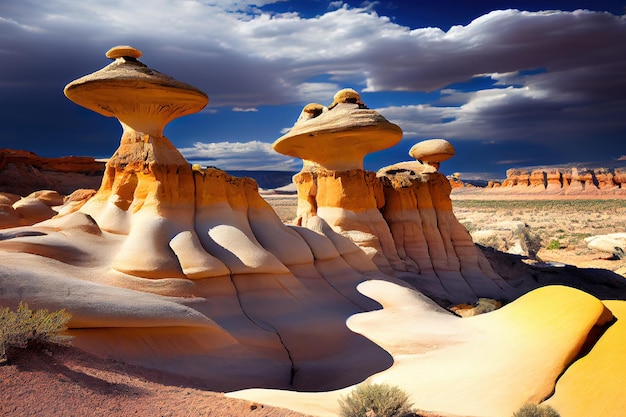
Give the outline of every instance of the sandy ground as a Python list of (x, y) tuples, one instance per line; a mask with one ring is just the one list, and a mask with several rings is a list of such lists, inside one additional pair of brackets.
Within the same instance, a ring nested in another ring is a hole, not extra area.
[[(612, 254), (588, 248), (584, 239), (588, 237), (626, 231), (626, 199), (536, 199), (500, 200), (473, 198), (456, 199), (457, 195), (453, 193), (453, 207), (456, 218), (471, 232), (488, 229), (507, 223), (524, 223), (532, 234), (537, 235), (541, 242), (537, 257), (542, 261), (568, 264), (583, 268), (597, 268), (609, 270), (626, 275), (626, 259), (616, 259)], [(502, 235), (499, 242), (478, 242), (485, 245), (505, 252), (506, 236)]]
[(90, 416), (125, 417), (129, 416), (172, 417), (203, 416), (223, 417), (240, 416), (263, 417), (305, 417), (307, 415), (288, 410), (266, 406), (248, 401), (228, 398), (222, 394), (203, 390), (197, 382), (168, 374), (109, 360), (101, 359), (74, 348), (54, 346), (44, 350), (17, 350), (7, 364), (0, 366), (0, 415), (4, 417), (20, 417), (35, 416), (39, 417)]

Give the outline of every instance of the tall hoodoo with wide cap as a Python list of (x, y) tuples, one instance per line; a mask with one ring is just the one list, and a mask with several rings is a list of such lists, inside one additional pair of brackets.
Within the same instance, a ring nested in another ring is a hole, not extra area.
[[(306, 104), (292, 129), (274, 142), (273, 149), (280, 153), (301, 158), (304, 162), (302, 171), (294, 177), (298, 190), (298, 207), (295, 223), (306, 227), (317, 228), (320, 220), (327, 223), (332, 229), (349, 237), (384, 267), (390, 262), (380, 254), (384, 251), (395, 253), (390, 233), (379, 211), (383, 199), (381, 187), (374, 174), (363, 169), (364, 155), (394, 146), (401, 140), (402, 132), (400, 127), (390, 122), (377, 111), (369, 109), (355, 90), (347, 88), (336, 92), (332, 103), (327, 107), (316, 103)], [(392, 253), (391, 258), (398, 258)]]
[[(173, 250), (168, 242), (182, 231), (194, 230), (195, 202), (194, 176), (190, 164), (163, 134), (164, 127), (174, 119), (198, 112), (208, 104), (208, 96), (199, 89), (149, 68), (138, 60), (142, 53), (131, 46), (117, 46), (107, 51), (106, 56), (115, 61), (104, 68), (69, 83), (64, 90), (65, 95), (74, 102), (105, 116), (118, 118), (123, 128), (120, 146), (108, 162), (100, 189), (80, 210), (94, 219), (102, 230), (128, 236), (112, 262), (112, 269), (135, 276), (152, 277), (183, 277), (198, 274), (186, 272), (183, 252)], [(199, 244), (189, 244), (201, 252)]]

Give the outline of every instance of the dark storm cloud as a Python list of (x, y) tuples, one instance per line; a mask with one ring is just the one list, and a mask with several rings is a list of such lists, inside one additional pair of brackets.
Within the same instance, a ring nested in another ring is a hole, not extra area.
[[(129, 44), (143, 50), (142, 63), (198, 87), (210, 95), (210, 109), (258, 108), (262, 106), (312, 102), (329, 103), (335, 91), (345, 86), (354, 86), (374, 95), (390, 91), (429, 91), (447, 87), (439, 101), (381, 109), (384, 115), (402, 127), (407, 139), (442, 137), (457, 140), (530, 141), (548, 138), (564, 147), (594, 135), (595, 142), (615, 149), (616, 137), (625, 137), (626, 126), (622, 120), (626, 109), (626, 22), (623, 17), (601, 12), (528, 12), (509, 10), (489, 12), (465, 26), (452, 26), (447, 32), (437, 28), (408, 28), (374, 12), (372, 8), (353, 8), (334, 2), (336, 8), (309, 19), (296, 13), (270, 14), (248, 2), (153, 1), (149, 6), (133, 0), (118, 0), (114, 2), (51, 0), (46, 2), (10, 1), (0, 3), (0, 119), (3, 146), (59, 150), (60, 144), (85, 144), (82, 149), (92, 152), (105, 146), (109, 153), (111, 137), (119, 137), (117, 121), (86, 112), (63, 97), (62, 88), (68, 82), (109, 64), (103, 53), (114, 45)], [(490, 78), (495, 85), (467, 91), (448, 86), (472, 80), (476, 75)], [(213, 138), (227, 149), (228, 138)], [(528, 75), (519, 71), (541, 69)], [(277, 133), (289, 124), (276, 126)]]

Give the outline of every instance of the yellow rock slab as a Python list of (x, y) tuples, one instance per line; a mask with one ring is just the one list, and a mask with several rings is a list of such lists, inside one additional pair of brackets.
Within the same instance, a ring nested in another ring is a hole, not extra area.
[[(479, 316), (463, 319), (446, 312), (416, 291), (381, 280), (371, 280), (358, 285), (359, 291), (379, 302), (384, 309), (354, 315), (346, 322), (349, 328), (364, 335), (392, 354), (394, 363), (392, 367), (369, 378), (374, 383), (384, 382), (398, 386), (409, 394), (414, 407), (447, 415), (486, 417), (508, 417), (526, 402), (539, 403), (552, 392), (556, 379), (578, 354), (593, 327), (605, 323), (613, 317), (600, 300), (581, 291), (563, 286), (544, 287), (531, 292), (499, 310)], [(348, 387), (340, 390), (317, 393), (300, 393), (272, 390), (247, 390), (230, 393), (229, 396), (285, 407), (318, 416), (332, 416), (338, 413), (337, 399), (352, 389)], [(590, 411), (586, 416), (622, 414), (600, 414)], [(563, 411), (562, 416), (570, 416)]]
[(571, 365), (557, 383), (555, 393), (546, 403), (558, 410), (562, 416), (570, 417), (609, 416), (623, 416), (626, 412), (626, 387), (624, 381), (626, 374), (626, 356), (623, 351), (626, 344), (626, 301), (603, 301), (617, 319), (601, 337), (588, 354)]
[(384, 310), (355, 315), (347, 322), (350, 328), (374, 340), (393, 355), (395, 362), (393, 367), (373, 377), (373, 382), (385, 382), (398, 385), (409, 393), (418, 408), (447, 414), (497, 417), (508, 416), (526, 402), (538, 403), (550, 395), (559, 376), (576, 357), (593, 327), (610, 319), (611, 315), (599, 300), (581, 291), (567, 287), (555, 286), (544, 287), (531, 292), (499, 310), (479, 316), (464, 319), (447, 317), (443, 314), (430, 311), (425, 304), (417, 299), (413, 303), (407, 292), (412, 292), (380, 281), (372, 281), (360, 285), (359, 290), (383, 304)]

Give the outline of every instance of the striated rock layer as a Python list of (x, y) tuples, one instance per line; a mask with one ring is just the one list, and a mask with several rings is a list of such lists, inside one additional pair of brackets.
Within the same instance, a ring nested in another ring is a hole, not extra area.
[(100, 183), (105, 166), (104, 162), (97, 161), (90, 157), (70, 156), (58, 158), (45, 158), (28, 151), (5, 149), (0, 149), (0, 192), (25, 196), (40, 190), (52, 190), (64, 195), (67, 195), (80, 188), (97, 188)]
[(480, 296), (510, 301), (522, 292), (510, 286), (497, 274), (474, 244), (468, 232), (453, 215), (450, 197), (451, 186), (443, 175), (424, 165), (416, 162), (382, 169), (378, 174), (362, 170), (334, 171), (312, 165), (294, 177), (298, 190), (298, 208), (295, 223), (308, 228), (323, 230), (326, 225), (358, 245), (368, 255), (379, 270), (403, 279), (432, 298), (444, 303), (476, 302)]
[(626, 166), (616, 166), (611, 168), (601, 167), (596, 168), (578, 167), (560, 167), (532, 168), (517, 168), (506, 170), (507, 178), (500, 183), (493, 183), (490, 188), (499, 188), (498, 192), (519, 192), (561, 194), (566, 195), (589, 194), (626, 194)]
[[(473, 243), (470, 235), (454, 216), (450, 197), (451, 187), (449, 182), (438, 170), (439, 164), (454, 155), (453, 146), (443, 139), (425, 141), (414, 146), (410, 154), (424, 161), (405, 162), (381, 169), (376, 173), (364, 171), (361, 163), (356, 163), (343, 170), (348, 153), (356, 155), (353, 159), (362, 160), (364, 142), (382, 143), (395, 141), (396, 131), (387, 120), (368, 109), (355, 92), (349, 91), (354, 102), (336, 102), (342, 94), (341, 90), (335, 97), (335, 103), (326, 109), (316, 104), (306, 106), (293, 129), (273, 143), (274, 149), (284, 154), (306, 158), (301, 172), (294, 177), (298, 193), (298, 204), (295, 224), (321, 231), (328, 227), (357, 244), (381, 272), (404, 279), (416, 288), (443, 304), (474, 303), (481, 297), (511, 300), (524, 291), (510, 286), (495, 272)], [(344, 139), (353, 118), (355, 127), (361, 128), (363, 120), (367, 120), (367, 134), (357, 129), (362, 139), (353, 144)], [(309, 116), (306, 111), (314, 106), (320, 112)], [(337, 114), (342, 116), (341, 129), (337, 130)], [(323, 153), (318, 150), (318, 146), (327, 149)], [(310, 134), (319, 131), (320, 135)]]

